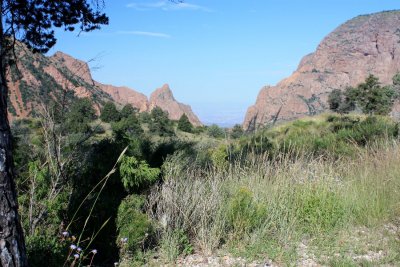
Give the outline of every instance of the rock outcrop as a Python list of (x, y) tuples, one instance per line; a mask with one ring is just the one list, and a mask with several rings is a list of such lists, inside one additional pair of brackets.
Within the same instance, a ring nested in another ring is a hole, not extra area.
[(147, 97), (143, 94), (136, 91), (130, 88), (126, 87), (118, 87), (111, 85), (106, 85), (99, 83), (96, 82), (96, 85), (102, 90), (110, 95), (113, 100), (119, 104), (122, 105), (130, 104), (141, 112), (146, 112), (149, 110), (148, 105), (148, 101)]
[[(283, 80), (275, 86), (267, 86), (261, 89), (255, 104), (248, 109), (243, 125), (245, 129), (252, 130), (276, 120), (289, 120), (309, 115), (314, 115), (328, 110), (327, 98), (332, 89), (344, 89), (349, 86), (355, 86), (364, 81), (369, 74), (377, 76), (382, 84), (392, 84), (392, 78), (400, 69), (400, 11), (388, 11), (367, 15), (359, 16), (343, 24), (326, 37), (319, 45), (315, 52), (304, 57), (301, 61), (296, 71), (288, 78)], [(400, 110), (400, 103), (395, 103), (393, 115)]]
[(42, 105), (52, 99), (56, 100), (60, 103), (64, 101), (73, 101), (75, 97), (81, 98), (86, 97), (91, 98), (98, 113), (105, 102), (112, 101), (120, 106), (130, 104), (141, 112), (148, 112), (156, 106), (158, 106), (169, 113), (169, 118), (173, 120), (178, 120), (182, 114), (186, 114), (193, 125), (199, 126), (201, 123), (189, 106), (177, 102), (168, 86), (156, 90), (152, 95), (150, 103), (145, 95), (127, 87), (119, 87), (111, 85), (105, 85), (93, 80), (88, 63), (74, 58), (62, 52), (56, 52), (51, 58), (38, 53), (34, 54), (22, 44), (18, 43), (16, 51), (18, 56), (17, 67), (13, 66), (8, 73), (9, 89), (9, 101), (8, 106), (10, 119), (22, 118), (36, 115), (41, 109)]
[(196, 115), (195, 115), (190, 106), (180, 103), (176, 101), (168, 84), (164, 84), (161, 88), (156, 89), (150, 96), (149, 109), (151, 110), (155, 107), (159, 107), (163, 110), (168, 112), (170, 119), (175, 120), (179, 120), (182, 115), (185, 114), (187, 115), (190, 122), (195, 126), (201, 126), (202, 124)]

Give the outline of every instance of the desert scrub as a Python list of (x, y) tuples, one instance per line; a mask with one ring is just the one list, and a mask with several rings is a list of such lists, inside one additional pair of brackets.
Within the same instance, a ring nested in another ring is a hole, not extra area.
[(240, 188), (230, 196), (228, 198), (227, 208), (226, 212), (227, 224), (227, 230), (233, 234), (232, 238), (236, 240), (240, 240), (245, 235), (260, 226), (260, 224), (264, 221), (267, 214), (267, 207), (263, 203), (259, 203), (254, 199), (253, 194), (247, 187)]
[(300, 225), (302, 231), (309, 233), (314, 233), (318, 232), (325, 233), (330, 231), (341, 225), (351, 214), (346, 214), (347, 210), (345, 200), (341, 197), (339, 192), (331, 188), (320, 185), (307, 184), (299, 188), (296, 193), (297, 209), (296, 217)]
[[(352, 227), (369, 227), (382, 225), (400, 215), (398, 207), (400, 200), (400, 148), (398, 142), (388, 140), (358, 150), (357, 157), (342, 157), (330, 156), (318, 157), (312, 152), (299, 151), (293, 154), (283, 153), (277, 154), (273, 157), (256, 154), (249, 154), (246, 162), (238, 164), (233, 162), (227, 170), (212, 169), (200, 171), (190, 167), (189, 161), (184, 169), (172, 155), (163, 167), (165, 183), (154, 188), (149, 198), (148, 213), (162, 225), (159, 233), (160, 243), (167, 242), (176, 231), (183, 231), (195, 249), (208, 253), (223, 250), (253, 259), (265, 255), (278, 262), (290, 265), (296, 263), (296, 248), (302, 240), (323, 240), (328, 237), (336, 241), (336, 234)], [(330, 244), (321, 241), (319, 251), (327, 250)]]
[(153, 225), (147, 214), (143, 213), (142, 210), (144, 203), (144, 199), (142, 196), (134, 195), (130, 195), (123, 200), (118, 209), (117, 220), (116, 224), (117, 224), (118, 233), (117, 244), (120, 248), (120, 257), (123, 261), (126, 258), (132, 259), (152, 241), (153, 233)]
[(287, 123), (271, 129), (268, 129), (250, 138), (260, 138), (262, 136), (273, 144), (262, 152), (268, 151), (272, 154), (289, 153), (304, 151), (315, 156), (329, 156), (340, 157), (345, 156), (356, 157), (360, 148), (365, 148), (376, 142), (388, 139), (396, 139), (399, 135), (399, 124), (389, 118), (382, 116), (329, 115), (324, 115), (316, 117), (302, 119)]

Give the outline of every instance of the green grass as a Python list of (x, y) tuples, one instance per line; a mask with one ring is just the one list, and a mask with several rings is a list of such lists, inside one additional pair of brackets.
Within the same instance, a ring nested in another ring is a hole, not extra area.
[[(315, 157), (313, 153), (300, 153), (301, 155), (280, 154), (271, 160), (259, 155), (250, 155), (245, 164), (232, 164), (226, 169), (212, 169), (200, 172), (196, 169), (184, 168), (174, 165), (183, 162), (178, 159), (170, 158), (164, 169), (166, 183), (153, 190), (150, 199), (150, 211), (155, 220), (164, 220), (164, 227), (159, 228), (161, 240), (177, 229), (184, 231), (194, 248), (205, 253), (212, 253), (216, 251), (226, 251), (252, 260), (267, 257), (283, 265), (295, 265), (299, 257), (298, 247), (301, 241), (307, 240), (309, 252), (316, 257), (316, 261), (333, 266), (371, 266), (377, 263), (400, 264), (399, 254), (394, 248), (398, 247), (398, 242), (383, 231), (385, 225), (400, 216), (400, 145), (395, 141), (383, 143), (357, 150), (357, 155), (353, 157)], [(370, 262), (358, 256), (370, 253), (378, 253), (379, 249), (386, 252), (383, 256)], [(358, 229), (366, 229), (368, 235), (361, 237), (354, 236)], [(301, 123), (299, 127), (310, 127), (314, 122)], [(365, 242), (371, 245), (365, 246)]]
[(398, 138), (399, 134), (399, 124), (386, 117), (378, 116), (374, 116), (370, 117), (362, 115), (341, 115), (325, 114), (319, 116), (301, 119), (291, 122), (285, 123), (276, 127), (262, 131), (241, 141), (241, 148), (244, 148), (248, 142), (253, 146), (251, 140), (264, 138), (263, 143), (271, 143), (260, 151), (264, 152), (267, 151), (272, 154), (287, 153), (305, 151), (315, 156), (326, 155), (338, 157), (349, 156), (357, 156), (358, 150), (380, 140)]

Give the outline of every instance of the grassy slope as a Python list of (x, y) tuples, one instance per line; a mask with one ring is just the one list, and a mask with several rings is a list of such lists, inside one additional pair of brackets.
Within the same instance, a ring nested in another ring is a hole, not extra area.
[[(307, 259), (316, 262), (332, 266), (348, 266), (388, 264), (394, 266), (400, 264), (399, 219), (400, 213), (400, 145), (396, 140), (386, 138), (383, 142), (370, 144), (365, 149), (356, 143), (365, 139), (356, 139), (359, 132), (353, 129), (340, 132), (336, 131), (332, 135), (332, 124), (323, 117), (306, 119), (283, 125), (269, 131), (267, 135), (277, 143), (296, 136), (301, 139), (292, 139), (291, 143), (300, 142), (296, 149), (304, 148), (303, 153), (277, 153), (271, 161), (263, 155), (250, 155), (245, 164), (232, 164), (226, 169), (216, 169), (198, 173), (188, 167), (182, 168), (183, 159), (171, 159), (165, 170), (167, 184), (161, 186), (153, 192), (151, 199), (157, 203), (157, 208), (153, 218), (166, 220), (168, 226), (162, 231), (161, 252), (166, 258), (172, 259), (177, 256), (177, 250), (171, 251), (171, 241), (179, 245), (179, 240), (188, 239), (195, 248), (206, 253), (218, 251), (227, 252), (253, 259), (269, 257), (282, 265), (303, 265)], [(323, 158), (315, 155), (315, 137), (331, 141), (328, 146), (322, 145), (327, 152)], [(350, 153), (343, 157), (336, 157), (343, 150), (334, 150), (338, 145), (349, 148)], [(183, 234), (176, 235), (178, 228)], [(373, 127), (367, 129), (369, 133)]]

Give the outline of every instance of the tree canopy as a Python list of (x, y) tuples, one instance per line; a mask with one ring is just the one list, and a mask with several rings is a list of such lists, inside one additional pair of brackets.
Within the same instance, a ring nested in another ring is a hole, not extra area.
[(178, 122), (178, 129), (182, 131), (191, 133), (193, 130), (193, 126), (190, 122), (189, 119), (186, 114), (183, 114), (180, 118)]
[(107, 102), (104, 106), (101, 112), (100, 119), (104, 122), (110, 123), (111, 122), (116, 122), (120, 120), (121, 119), (121, 115), (120, 113), (113, 102)]
[(87, 32), (97, 29), (102, 25), (108, 24), (109, 19), (102, 11), (105, 3), (101, 0), (67, 0), (59, 1), (37, 0), (1, 0), (0, 5), (0, 110), (0, 149), (1, 153), (0, 160), (0, 184), (4, 185), (0, 189), (0, 211), (2, 215), (0, 219), (0, 241), (1, 245), (0, 266), (12, 267), (16, 266), (23, 267), (28, 265), (23, 231), (19, 220), (17, 199), (14, 179), (11, 134), (8, 118), (7, 106), (8, 100), (8, 89), (6, 75), (11, 63), (15, 61), (13, 52), (17, 39), (38, 52), (47, 52), (57, 41), (54, 28), (62, 28), (67, 31), (75, 31), (76, 27), (81, 32)]
[[(363, 83), (361, 83), (356, 87), (350, 87), (346, 89), (344, 93), (337, 89), (333, 90), (328, 97), (328, 103), (332, 111), (342, 113), (346, 113), (353, 110), (357, 107), (361, 109), (363, 113), (367, 114), (386, 115), (391, 111), (396, 94), (394, 89), (390, 86), (382, 86), (378, 78), (370, 74)], [(392, 79), (395, 87), (398, 79), (397, 75)]]
[(88, 32), (100, 28), (101, 25), (105, 25), (109, 23), (109, 18), (101, 11), (104, 7), (104, 2), (100, 0), (95, 1), (79, 0), (49, 1), (47, 0), (7, 0), (2, 2), (3, 24), (2, 34), (6, 36), (12, 36), (25, 43), (36, 51), (41, 52), (46, 52), (55, 45), (56, 41), (55, 32), (53, 28), (62, 28), (67, 31), (74, 31), (78, 28), (80, 32)]

